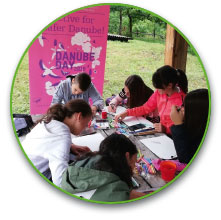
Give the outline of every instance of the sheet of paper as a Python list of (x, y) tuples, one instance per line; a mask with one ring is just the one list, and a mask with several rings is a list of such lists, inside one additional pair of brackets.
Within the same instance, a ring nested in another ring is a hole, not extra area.
[(86, 146), (90, 148), (92, 152), (93, 151), (97, 151), (99, 150), (99, 146), (102, 141), (105, 138), (99, 133), (95, 133), (97, 134), (85, 135), (87, 136), (74, 137), (72, 138), (72, 142), (77, 145), (84, 146)]
[(121, 106), (117, 106), (116, 111), (116, 113), (110, 112), (109, 113), (108, 108), (106, 105), (104, 108), (105, 112), (106, 111), (110, 114), (115, 115), (119, 114), (125, 111), (126, 109), (126, 108)]
[(149, 121), (143, 117), (129, 116), (127, 116), (124, 120), (123, 118), (123, 122), (128, 126), (136, 125), (137, 124), (141, 123), (145, 125), (147, 126), (145, 127), (151, 127), (151, 128), (153, 127), (153, 123)]
[(172, 159), (177, 157), (177, 156), (174, 144), (172, 139), (168, 137), (165, 135), (157, 137), (149, 138), (148, 138), (140, 140), (142, 143), (156, 155), (160, 158), (163, 159)]
[(92, 190), (86, 192), (82, 192), (74, 194), (74, 195), (85, 198), (86, 199), (90, 199), (96, 191), (96, 189)]

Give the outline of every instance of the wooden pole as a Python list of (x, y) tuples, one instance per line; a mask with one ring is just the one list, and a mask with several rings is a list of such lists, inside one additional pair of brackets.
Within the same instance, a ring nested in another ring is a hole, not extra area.
[(167, 25), (166, 37), (165, 54), (165, 65), (169, 65), (177, 69), (179, 68), (185, 72), (186, 71), (187, 53), (188, 45), (184, 38), (173, 28), (168, 24)]

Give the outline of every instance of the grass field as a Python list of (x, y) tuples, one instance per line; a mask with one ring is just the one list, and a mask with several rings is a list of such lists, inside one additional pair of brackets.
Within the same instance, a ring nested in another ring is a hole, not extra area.
[[(151, 81), (152, 75), (156, 69), (164, 65), (164, 52), (165, 46), (164, 42), (152, 42), (154, 41), (147, 42), (139, 40), (132, 40), (127, 43), (115, 41), (108, 41), (107, 46), (107, 50), (105, 72), (105, 81), (104, 85), (103, 94), (104, 99), (110, 96), (119, 92), (122, 88), (127, 77), (132, 74), (136, 74), (140, 75), (148, 86), (154, 89)], [(28, 55), (26, 54), (18, 70), (15, 80), (12, 99), (12, 109), (13, 113), (29, 113), (29, 96), (28, 59)], [(186, 70), (189, 84), (189, 91), (199, 88), (207, 88), (206, 79), (204, 73), (197, 56), (192, 55), (192, 53), (188, 53), (187, 62), (187, 66)]]

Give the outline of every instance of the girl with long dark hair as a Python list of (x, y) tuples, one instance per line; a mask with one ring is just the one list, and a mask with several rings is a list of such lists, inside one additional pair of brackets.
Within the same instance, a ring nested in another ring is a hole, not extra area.
[(174, 124), (171, 128), (172, 135), (179, 161), (184, 163), (188, 163), (194, 155), (201, 141), (205, 131), (207, 123), (208, 118), (209, 104), (208, 89), (198, 89), (188, 93), (184, 100), (184, 105), (181, 109), (177, 109), (177, 106), (172, 106), (171, 114), (170, 115), (172, 120)]
[(134, 168), (137, 157), (137, 150), (135, 145), (128, 138), (121, 134), (112, 134), (103, 140), (100, 145), (98, 152), (93, 152), (89, 153), (78, 159), (75, 163), (70, 164), (68, 168), (63, 175), (62, 182), (62, 188), (71, 193), (74, 194), (81, 192), (89, 191), (93, 190), (95, 191), (91, 197), (90, 200), (114, 202), (115, 201), (122, 201), (127, 200), (145, 195), (146, 194), (140, 193), (135, 193), (132, 189), (132, 171)]
[(129, 108), (137, 107), (143, 105), (149, 98), (153, 93), (153, 90), (145, 85), (145, 84), (142, 78), (138, 75), (131, 75), (126, 79), (124, 88), (122, 90), (114, 99), (112, 99), (109, 105), (108, 109), (110, 112), (114, 112), (116, 111), (116, 107), (124, 100), (127, 99), (126, 105)]

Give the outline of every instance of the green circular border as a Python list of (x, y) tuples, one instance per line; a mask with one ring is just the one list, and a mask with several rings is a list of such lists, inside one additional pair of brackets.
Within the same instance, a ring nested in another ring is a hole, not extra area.
[[(11, 120), (13, 128), (14, 133), (21, 149), (23, 152), (26, 158), (39, 175), (43, 178), (49, 183), (53, 186), (66, 194), (78, 199), (93, 203), (106, 204), (118, 204), (127, 203), (143, 199), (155, 194), (162, 190), (171, 184), (176, 180), (185, 172), (192, 162), (198, 153), (201, 148), (207, 132), (210, 120), (211, 112), (211, 93), (208, 78), (204, 67), (199, 55), (191, 43), (180, 30), (168, 21), (160, 16), (146, 9), (131, 5), (127, 4), (115, 3), (102, 3), (100, 4), (95, 4), (79, 8), (71, 11), (59, 17), (50, 23), (38, 33), (34, 39), (33, 39), (24, 52), (17, 66), (13, 79), (11, 87), (10, 98), (10, 110)], [(12, 97), (14, 85), (17, 73), (23, 59), (25, 55), (26, 54), (33, 43), (43, 31), (47, 30), (46, 29), (57, 21), (66, 16), (74, 12), (87, 8), (89, 8), (97, 6), (101, 6), (104, 5), (113, 5), (118, 6), (131, 7), (136, 9), (141, 10), (159, 18), (160, 19), (171, 26), (183, 37), (194, 52), (196, 56), (197, 56), (203, 70), (207, 85), (208, 89), (209, 97), (209, 107), (208, 118), (206, 128), (204, 134), (204, 135), (196, 152), (191, 160), (183, 170), (171, 181), (163, 186), (159, 189), (153, 192), (142, 197), (136, 198), (136, 199), (117, 202), (104, 202), (92, 200), (90, 200), (76, 196), (68, 192), (57, 186), (50, 181), (42, 174), (39, 171), (33, 164), (25, 152), (23, 148), (17, 135), (13, 119), (12, 104)]]

